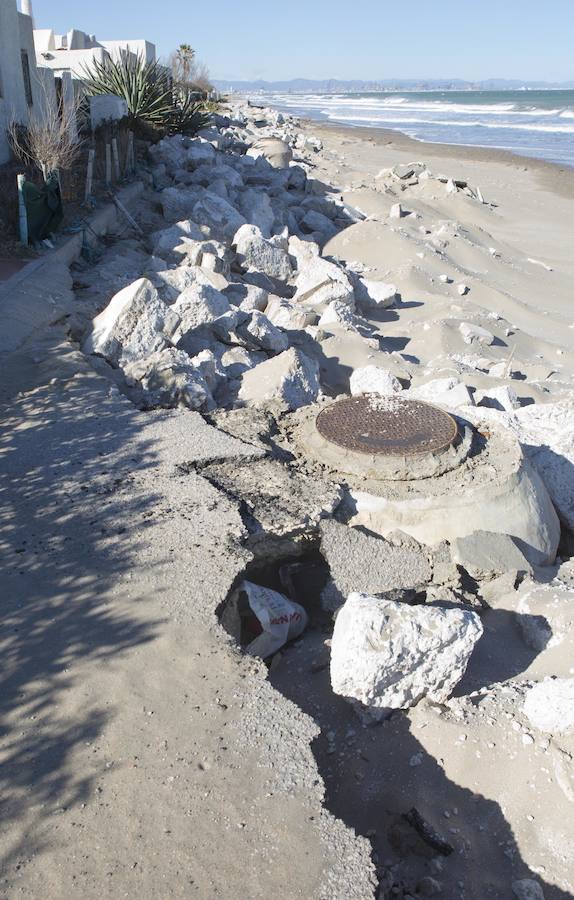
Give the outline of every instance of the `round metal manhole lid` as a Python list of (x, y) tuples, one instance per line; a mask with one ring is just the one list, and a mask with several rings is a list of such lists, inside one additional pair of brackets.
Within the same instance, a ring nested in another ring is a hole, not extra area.
[(405, 456), (439, 452), (449, 447), (457, 437), (458, 427), (454, 418), (442, 410), (424, 402), (396, 397), (370, 394), (340, 400), (321, 412), (316, 419), (316, 428), (324, 439), (346, 450), (371, 455), (394, 456)]

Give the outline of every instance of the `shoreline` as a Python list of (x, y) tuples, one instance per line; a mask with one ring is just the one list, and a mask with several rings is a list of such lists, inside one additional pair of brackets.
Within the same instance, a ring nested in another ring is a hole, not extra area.
[[(350, 136), (386, 147), (394, 146), (399, 151), (412, 150), (418, 152), (423, 147), (425, 157), (437, 157), (462, 160), (466, 162), (499, 163), (535, 173), (539, 176), (544, 187), (555, 192), (564, 197), (574, 198), (574, 167), (529, 156), (523, 156), (507, 150), (470, 145), (462, 145), (430, 142), (411, 137), (399, 130), (347, 125), (342, 123), (321, 121), (306, 117), (298, 117), (303, 127), (321, 133), (346, 137)], [(563, 190), (558, 190), (555, 181), (557, 174), (564, 180)]]

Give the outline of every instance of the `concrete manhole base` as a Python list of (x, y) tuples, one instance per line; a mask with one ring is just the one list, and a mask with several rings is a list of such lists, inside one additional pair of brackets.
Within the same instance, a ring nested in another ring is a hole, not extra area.
[(345, 474), (375, 480), (394, 480), (405, 481), (428, 478), (444, 474), (464, 462), (470, 452), (472, 441), (472, 430), (437, 407), (419, 401), (373, 395), (365, 395), (335, 401), (320, 408), (314, 407), (301, 417), (297, 440), (306, 453), (320, 463)]
[[(454, 442), (445, 444), (437, 434), (435, 447), (425, 452), (407, 453), (361, 452), (341, 445), (345, 442), (355, 446), (353, 437), (338, 444), (325, 438), (325, 414), (342, 401), (329, 401), (295, 412), (284, 424), (287, 444), (303, 467), (328, 480), (346, 483), (347, 494), (342, 511), (348, 524), (363, 527), (384, 537), (400, 529), (429, 546), (481, 530), (511, 535), (519, 541), (522, 550), (532, 564), (541, 565), (554, 560), (560, 537), (559, 521), (545, 486), (523, 455), (519, 442), (509, 430), (478, 422), (473, 425), (459, 417), (450, 419), (458, 425)], [(369, 427), (361, 426), (365, 434)]]

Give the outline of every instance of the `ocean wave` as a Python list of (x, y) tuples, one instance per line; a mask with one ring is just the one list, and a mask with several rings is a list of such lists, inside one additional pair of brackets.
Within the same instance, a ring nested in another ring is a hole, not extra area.
[(338, 95), (274, 95), (274, 99), (291, 107), (304, 108), (313, 108), (318, 106), (323, 109), (349, 108), (376, 111), (383, 109), (411, 112), (449, 113), (455, 115), (472, 115), (487, 116), (510, 115), (518, 117), (524, 116), (530, 118), (558, 116), (564, 118), (574, 118), (574, 109), (553, 108), (549, 109), (535, 106), (512, 103), (482, 104), (470, 103), (466, 104), (440, 100), (424, 100), (401, 97), (391, 97), (381, 98)]
[(485, 122), (480, 120), (440, 119), (428, 119), (417, 117), (367, 116), (338, 114), (334, 112), (328, 112), (329, 119), (344, 122), (361, 122), (378, 123), (382, 125), (389, 123), (398, 125), (407, 124), (413, 124), (453, 127), (522, 130), (527, 132), (562, 133), (574, 133), (574, 125), (547, 125), (535, 123)]

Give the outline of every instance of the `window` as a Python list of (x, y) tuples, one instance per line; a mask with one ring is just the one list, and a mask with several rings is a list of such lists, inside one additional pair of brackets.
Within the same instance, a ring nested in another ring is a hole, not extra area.
[(32, 92), (30, 70), (28, 54), (26, 50), (21, 50), (21, 58), (23, 75), (26, 100), (29, 107), (33, 106), (33, 97)]

